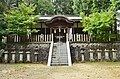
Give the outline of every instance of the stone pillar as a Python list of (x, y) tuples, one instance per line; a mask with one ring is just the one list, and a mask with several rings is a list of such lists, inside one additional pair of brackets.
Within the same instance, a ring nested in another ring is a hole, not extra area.
[(109, 50), (105, 49), (104, 52), (105, 50), (105, 59), (108, 60), (109, 60)]
[(8, 61), (8, 51), (5, 51), (4, 54), (4, 62), (7, 63)]
[(117, 59), (116, 55), (117, 51), (116, 49), (112, 49), (113, 59), (113, 60), (117, 60)]
[(23, 51), (20, 51), (19, 54), (19, 62), (23, 62)]
[(30, 51), (27, 51), (26, 54), (27, 55), (26, 58), (26, 62), (30, 62)]
[(78, 60), (79, 56), (77, 49), (75, 52), (76, 61), (79, 61), (79, 58)]
[(90, 51), (90, 61), (95, 61), (94, 58), (93, 54), (94, 52), (91, 48)]
[(34, 54), (35, 56), (35, 60), (34, 58), (35, 62), (38, 62), (38, 52), (35, 52)]
[(102, 50), (98, 49), (97, 48), (98, 57), (98, 61), (99, 61), (102, 59), (101, 52), (102, 54)]
[(84, 54), (84, 53), (81, 54), (82, 60), (81, 62), (84, 62), (85, 61)]
[(83, 45), (82, 45), (81, 49), (81, 53), (80, 51), (82, 59), (81, 62), (84, 62), (85, 60), (85, 49)]
[(11, 52), (12, 56), (11, 62), (14, 63), (15, 63), (16, 52), (14, 51)]

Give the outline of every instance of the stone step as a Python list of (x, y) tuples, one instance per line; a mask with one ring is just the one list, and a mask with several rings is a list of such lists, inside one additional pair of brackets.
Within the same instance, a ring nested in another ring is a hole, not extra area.
[(68, 65), (68, 63), (51, 63), (51, 66), (59, 66), (64, 65)]
[(56, 59), (51, 61), (52, 62), (68, 62), (68, 60), (60, 59), (61, 60)]
[(51, 55), (67, 55), (67, 53), (57, 53), (55, 52)]
[(50, 63), (68, 63), (68, 61), (63, 61), (65, 62), (61, 61), (53, 61)]
[(52, 58), (52, 60), (68, 60), (68, 58)]
[(57, 61), (64, 61), (62, 62), (67, 61), (69, 60), (65, 59), (58, 59), (60, 60), (56, 59), (51, 60), (52, 62)]
[(51, 63), (51, 65), (68, 65), (68, 57), (67, 50), (66, 43), (54, 43), (52, 56)]
[(52, 56), (52, 58), (69, 58), (66, 56)]

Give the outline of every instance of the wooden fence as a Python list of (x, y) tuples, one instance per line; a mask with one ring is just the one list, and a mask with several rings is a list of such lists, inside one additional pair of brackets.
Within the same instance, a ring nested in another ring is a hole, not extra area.
[(94, 41), (96, 40), (92, 38), (87, 34), (73, 34), (72, 37), (72, 41), (76, 42), (74, 41), (78, 42), (76, 41), (83, 42)]
[[(12, 42), (19, 42), (17, 43), (22, 42), (48, 42), (52, 41), (52, 37), (51, 34), (34, 34), (27, 36), (19, 36), (15, 34), (11, 35), (10, 35), (6, 38), (4, 38), (6, 39), (2, 41), (5, 41), (7, 38), (7, 42), (9, 43)], [(75, 42), (96, 42), (98, 41), (94, 38), (93, 38), (87, 34), (72, 34), (72, 40), (70, 41)], [(117, 37), (118, 38), (113, 41), (120, 41), (120, 35), (116, 35)], [(109, 41), (111, 40), (109, 38), (108, 40), (104, 40), (104, 42)]]
[(27, 36), (19, 36), (15, 34), (14, 35), (10, 35), (7, 37), (7, 41), (8, 43), (13, 42), (18, 42), (16, 43), (23, 42), (47, 42), (52, 40), (51, 35), (52, 34), (34, 34)]

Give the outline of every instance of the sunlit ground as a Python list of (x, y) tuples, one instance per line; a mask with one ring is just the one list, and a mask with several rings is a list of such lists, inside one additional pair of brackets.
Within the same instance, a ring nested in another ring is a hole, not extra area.
[(70, 67), (66, 66), (55, 66), (49, 67), (45, 65), (41, 64), (0, 64), (0, 79), (120, 79), (120, 62), (94, 62), (96, 63), (92, 62), (93, 63), (88, 62), (86, 63), (80, 63), (72, 64), (74, 65)]

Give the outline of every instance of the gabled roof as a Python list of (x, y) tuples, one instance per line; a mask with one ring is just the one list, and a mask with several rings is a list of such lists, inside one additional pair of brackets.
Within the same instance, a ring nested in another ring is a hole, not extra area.
[(47, 26), (51, 27), (62, 26), (71, 27), (73, 25), (74, 21), (70, 19), (65, 16), (61, 15), (58, 15), (51, 18), (46, 20), (45, 23)]
[(56, 15), (54, 16), (43, 16), (39, 17), (39, 21), (44, 22), (51, 19), (55, 17), (59, 17), (58, 16), (64, 17), (70, 20), (75, 21), (79, 21), (83, 18), (76, 16), (70, 16), (60, 15)]

